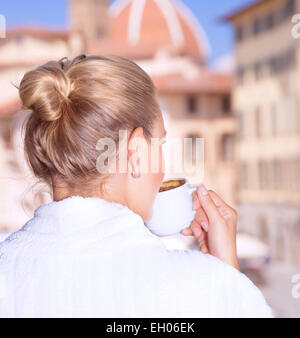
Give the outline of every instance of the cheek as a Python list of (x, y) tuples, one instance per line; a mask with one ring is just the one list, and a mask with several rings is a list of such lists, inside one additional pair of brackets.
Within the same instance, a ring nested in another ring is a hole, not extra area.
[(164, 175), (161, 173), (157, 173), (153, 174), (149, 173), (144, 175), (144, 188), (145, 188), (143, 192), (148, 195), (147, 196), (148, 204), (152, 204), (158, 192), (163, 180)]
[(161, 172), (162, 173), (152, 174), (152, 179), (151, 177), (153, 187), (155, 187), (155, 191), (158, 191), (162, 183), (164, 176), (165, 175)]
[(155, 187), (155, 188), (159, 188), (163, 180), (164, 176), (165, 168), (165, 164), (163, 152), (161, 147), (157, 148), (156, 147), (154, 152), (152, 149), (149, 149), (148, 156), (148, 174), (151, 185)]
[(160, 186), (161, 186), (164, 176), (165, 166), (164, 158), (162, 150), (160, 148), (158, 159), (158, 172), (156, 173), (152, 173), (152, 179), (153, 185), (157, 190), (158, 191)]
[(139, 191), (145, 196), (142, 198), (144, 206), (144, 217), (143, 217), (145, 221), (151, 219), (152, 215), (152, 210), (154, 201), (157, 194), (162, 183), (164, 176), (164, 160), (163, 155), (161, 150), (158, 157), (157, 155), (158, 165), (154, 167), (157, 168), (154, 173), (151, 173), (151, 168), (149, 168), (149, 173), (142, 175), (143, 179), (143, 183), (142, 183), (144, 187), (143, 191)]
[(160, 173), (162, 174), (162, 178), (164, 176), (165, 168), (165, 163), (164, 154), (162, 149), (160, 149), (160, 153), (159, 162)]
[(153, 210), (153, 204), (156, 197), (158, 193), (164, 176), (162, 173), (152, 174), (151, 173), (145, 176), (144, 195), (145, 194), (143, 201), (144, 205), (144, 221), (147, 221), (151, 219)]

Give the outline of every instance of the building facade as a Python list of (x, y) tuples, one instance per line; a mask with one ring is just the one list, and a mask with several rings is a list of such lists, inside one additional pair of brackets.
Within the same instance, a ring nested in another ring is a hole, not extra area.
[(240, 217), (240, 229), (244, 230), (258, 236), (270, 245), (271, 251), (271, 256), (274, 260), (299, 265), (300, 263), (300, 95), (300, 40), (295, 39), (292, 34), (293, 24), (292, 19), (293, 15), (300, 12), (300, 2), (295, 0), (264, 0), (256, 2), (229, 15), (225, 19), (233, 24), (235, 31), (235, 41), (236, 78), (233, 94), (233, 108), (239, 122), (239, 131), (236, 156), (239, 160), (239, 184), (238, 197)]
[[(195, 185), (203, 181), (222, 195), (229, 203), (234, 204), (236, 199), (236, 167), (234, 159), (234, 141), (237, 128), (236, 120), (231, 111), (231, 96), (232, 78), (230, 74), (216, 73), (208, 67), (209, 45), (205, 34), (200, 24), (189, 9), (181, 1), (165, 0), (117, 0), (111, 6), (107, 0), (69, 0), (69, 28), (66, 32), (38, 27), (23, 27), (8, 30), (7, 39), (0, 40), (0, 88), (3, 95), (0, 99), (0, 132), (1, 172), (0, 211), (0, 228), (6, 228), (10, 231), (20, 227), (31, 215), (35, 207), (48, 200), (45, 194), (38, 194), (30, 188), (34, 180), (24, 163), (21, 128), (25, 115), (21, 110), (17, 90), (10, 84), (19, 82), (23, 74), (28, 70), (51, 59), (58, 59), (65, 56), (72, 57), (81, 53), (106, 54), (116, 54), (133, 59), (151, 76), (158, 90), (158, 98), (164, 114), (169, 134), (168, 138), (191, 138), (194, 150), (197, 137), (204, 138), (205, 159), (204, 170), (190, 176), (185, 171), (171, 172), (169, 176), (185, 176)], [(194, 163), (195, 152), (181, 154), (181, 149), (179, 153), (189, 162)], [(23, 212), (23, 201), (29, 211)], [(39, 196), (35, 202), (33, 196)], [(27, 194), (20, 193), (27, 189)]]

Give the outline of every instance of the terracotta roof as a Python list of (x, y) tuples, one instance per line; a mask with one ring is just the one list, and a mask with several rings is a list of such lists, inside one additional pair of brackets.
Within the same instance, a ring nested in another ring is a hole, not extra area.
[(94, 53), (101, 52), (110, 52), (133, 58), (152, 58), (158, 50), (167, 46), (171, 46), (176, 49), (179, 55), (188, 55), (199, 59), (205, 62), (209, 49), (207, 39), (199, 23), (191, 11), (179, 0), (116, 0), (110, 8), (110, 22), (108, 32), (108, 36), (106, 41), (91, 43), (88, 47), (88, 52)]
[(205, 69), (200, 76), (193, 79), (186, 78), (181, 75), (177, 74), (172, 74), (174, 75), (152, 77), (153, 80), (157, 88), (159, 93), (225, 93), (223, 94), (230, 93), (233, 85), (233, 77), (227, 74), (215, 73)]
[(63, 30), (61, 30), (50, 28), (31, 26), (25, 26), (23, 27), (16, 27), (8, 29), (6, 33), (7, 38), (12, 38), (19, 35), (31, 35), (39, 38), (48, 39), (68, 39), (70, 34), (70, 32)]
[(248, 3), (236, 10), (222, 17), (221, 16), (221, 21), (231, 21), (233, 20), (240, 15), (244, 14), (245, 13), (250, 10), (258, 8), (263, 4), (267, 2), (272, 0), (257, 0), (253, 2), (253, 0), (250, 3), (248, 0)]
[(21, 109), (21, 104), (20, 100), (16, 99), (16, 100), (10, 102), (4, 105), (0, 105), (0, 117), (8, 117), (13, 115), (18, 111)]

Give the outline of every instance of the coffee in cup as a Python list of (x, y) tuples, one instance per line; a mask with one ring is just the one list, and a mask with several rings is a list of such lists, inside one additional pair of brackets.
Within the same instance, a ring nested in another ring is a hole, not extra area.
[(159, 190), (159, 192), (162, 192), (167, 191), (176, 188), (184, 184), (185, 184), (185, 180), (181, 179), (176, 179), (178, 180), (170, 180), (163, 182)]
[(161, 186), (159, 192), (154, 201), (153, 208), (153, 212), (151, 220), (145, 223), (149, 230), (153, 233), (159, 236), (168, 236), (180, 233), (180, 231), (189, 226), (195, 215), (192, 205), (192, 194), (198, 187), (191, 187), (186, 179), (182, 178), (178, 178), (164, 181)]

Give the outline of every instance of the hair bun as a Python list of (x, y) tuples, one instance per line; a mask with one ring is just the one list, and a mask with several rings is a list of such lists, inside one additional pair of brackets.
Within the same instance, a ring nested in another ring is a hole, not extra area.
[(35, 116), (40, 119), (46, 121), (54, 121), (59, 119), (62, 115), (64, 111), (64, 106), (70, 103), (69, 97), (73, 89), (71, 81), (62, 69), (60, 62), (50, 62), (42, 66), (25, 74), (21, 82), (19, 89), (19, 94), (24, 108), (32, 111)]

